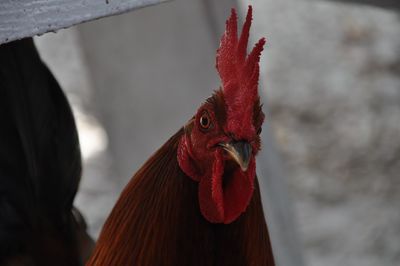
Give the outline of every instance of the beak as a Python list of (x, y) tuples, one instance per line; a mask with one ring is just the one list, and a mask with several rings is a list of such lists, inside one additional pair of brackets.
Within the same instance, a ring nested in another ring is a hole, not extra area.
[(248, 142), (244, 141), (232, 141), (234, 142), (224, 143), (224, 142), (217, 144), (220, 146), (225, 150), (240, 167), (243, 172), (247, 170), (252, 152), (252, 148), (250, 144)]

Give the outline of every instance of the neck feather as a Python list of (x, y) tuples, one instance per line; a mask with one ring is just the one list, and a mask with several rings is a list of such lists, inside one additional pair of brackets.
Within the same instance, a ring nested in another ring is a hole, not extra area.
[[(102, 229), (97, 245), (87, 266), (98, 265), (225, 265), (218, 262), (232, 259), (232, 265), (254, 265), (248, 262), (253, 260), (257, 265), (273, 265), (272, 251), (269, 241), (268, 233), (263, 214), (259, 192), (257, 187), (247, 212), (235, 222), (229, 225), (218, 225), (212, 224), (205, 220), (200, 212), (198, 200), (198, 183), (192, 180), (182, 172), (177, 161), (177, 150), (179, 141), (183, 134), (182, 128), (162, 146), (138, 171), (125, 188)], [(231, 257), (236, 253), (236, 258)], [(251, 231), (246, 230), (251, 227)]]

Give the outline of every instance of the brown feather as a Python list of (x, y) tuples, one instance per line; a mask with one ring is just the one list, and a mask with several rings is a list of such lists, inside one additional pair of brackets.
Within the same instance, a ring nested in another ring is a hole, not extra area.
[(178, 166), (177, 157), (177, 150), (178, 142), (184, 132), (182, 128), (162, 146), (139, 170), (125, 188), (105, 224), (102, 231), (93, 255), (87, 265), (203, 265), (240, 265), (269, 266), (274, 264), (268, 232), (263, 213), (258, 185), (256, 181), (254, 194), (246, 212), (234, 222), (228, 225), (210, 223), (204, 219), (199, 210), (197, 188), (198, 184), (185, 175)]

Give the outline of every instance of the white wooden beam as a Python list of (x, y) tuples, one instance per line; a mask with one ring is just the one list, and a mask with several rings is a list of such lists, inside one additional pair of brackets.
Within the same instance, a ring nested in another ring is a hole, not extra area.
[(108, 16), (119, 14), (143, 7), (167, 1), (168, 0), (74, 0), (0, 0), (0, 44), (53, 31), (69, 27), (84, 22)]

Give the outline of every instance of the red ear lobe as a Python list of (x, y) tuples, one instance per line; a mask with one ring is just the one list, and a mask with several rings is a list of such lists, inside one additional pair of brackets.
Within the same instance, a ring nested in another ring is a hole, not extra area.
[(177, 151), (177, 155), (178, 163), (181, 169), (184, 173), (195, 181), (200, 181), (201, 177), (199, 174), (200, 172), (195, 166), (195, 164), (191, 156), (190, 147), (191, 147), (189, 138), (185, 135), (183, 135), (179, 142)]

